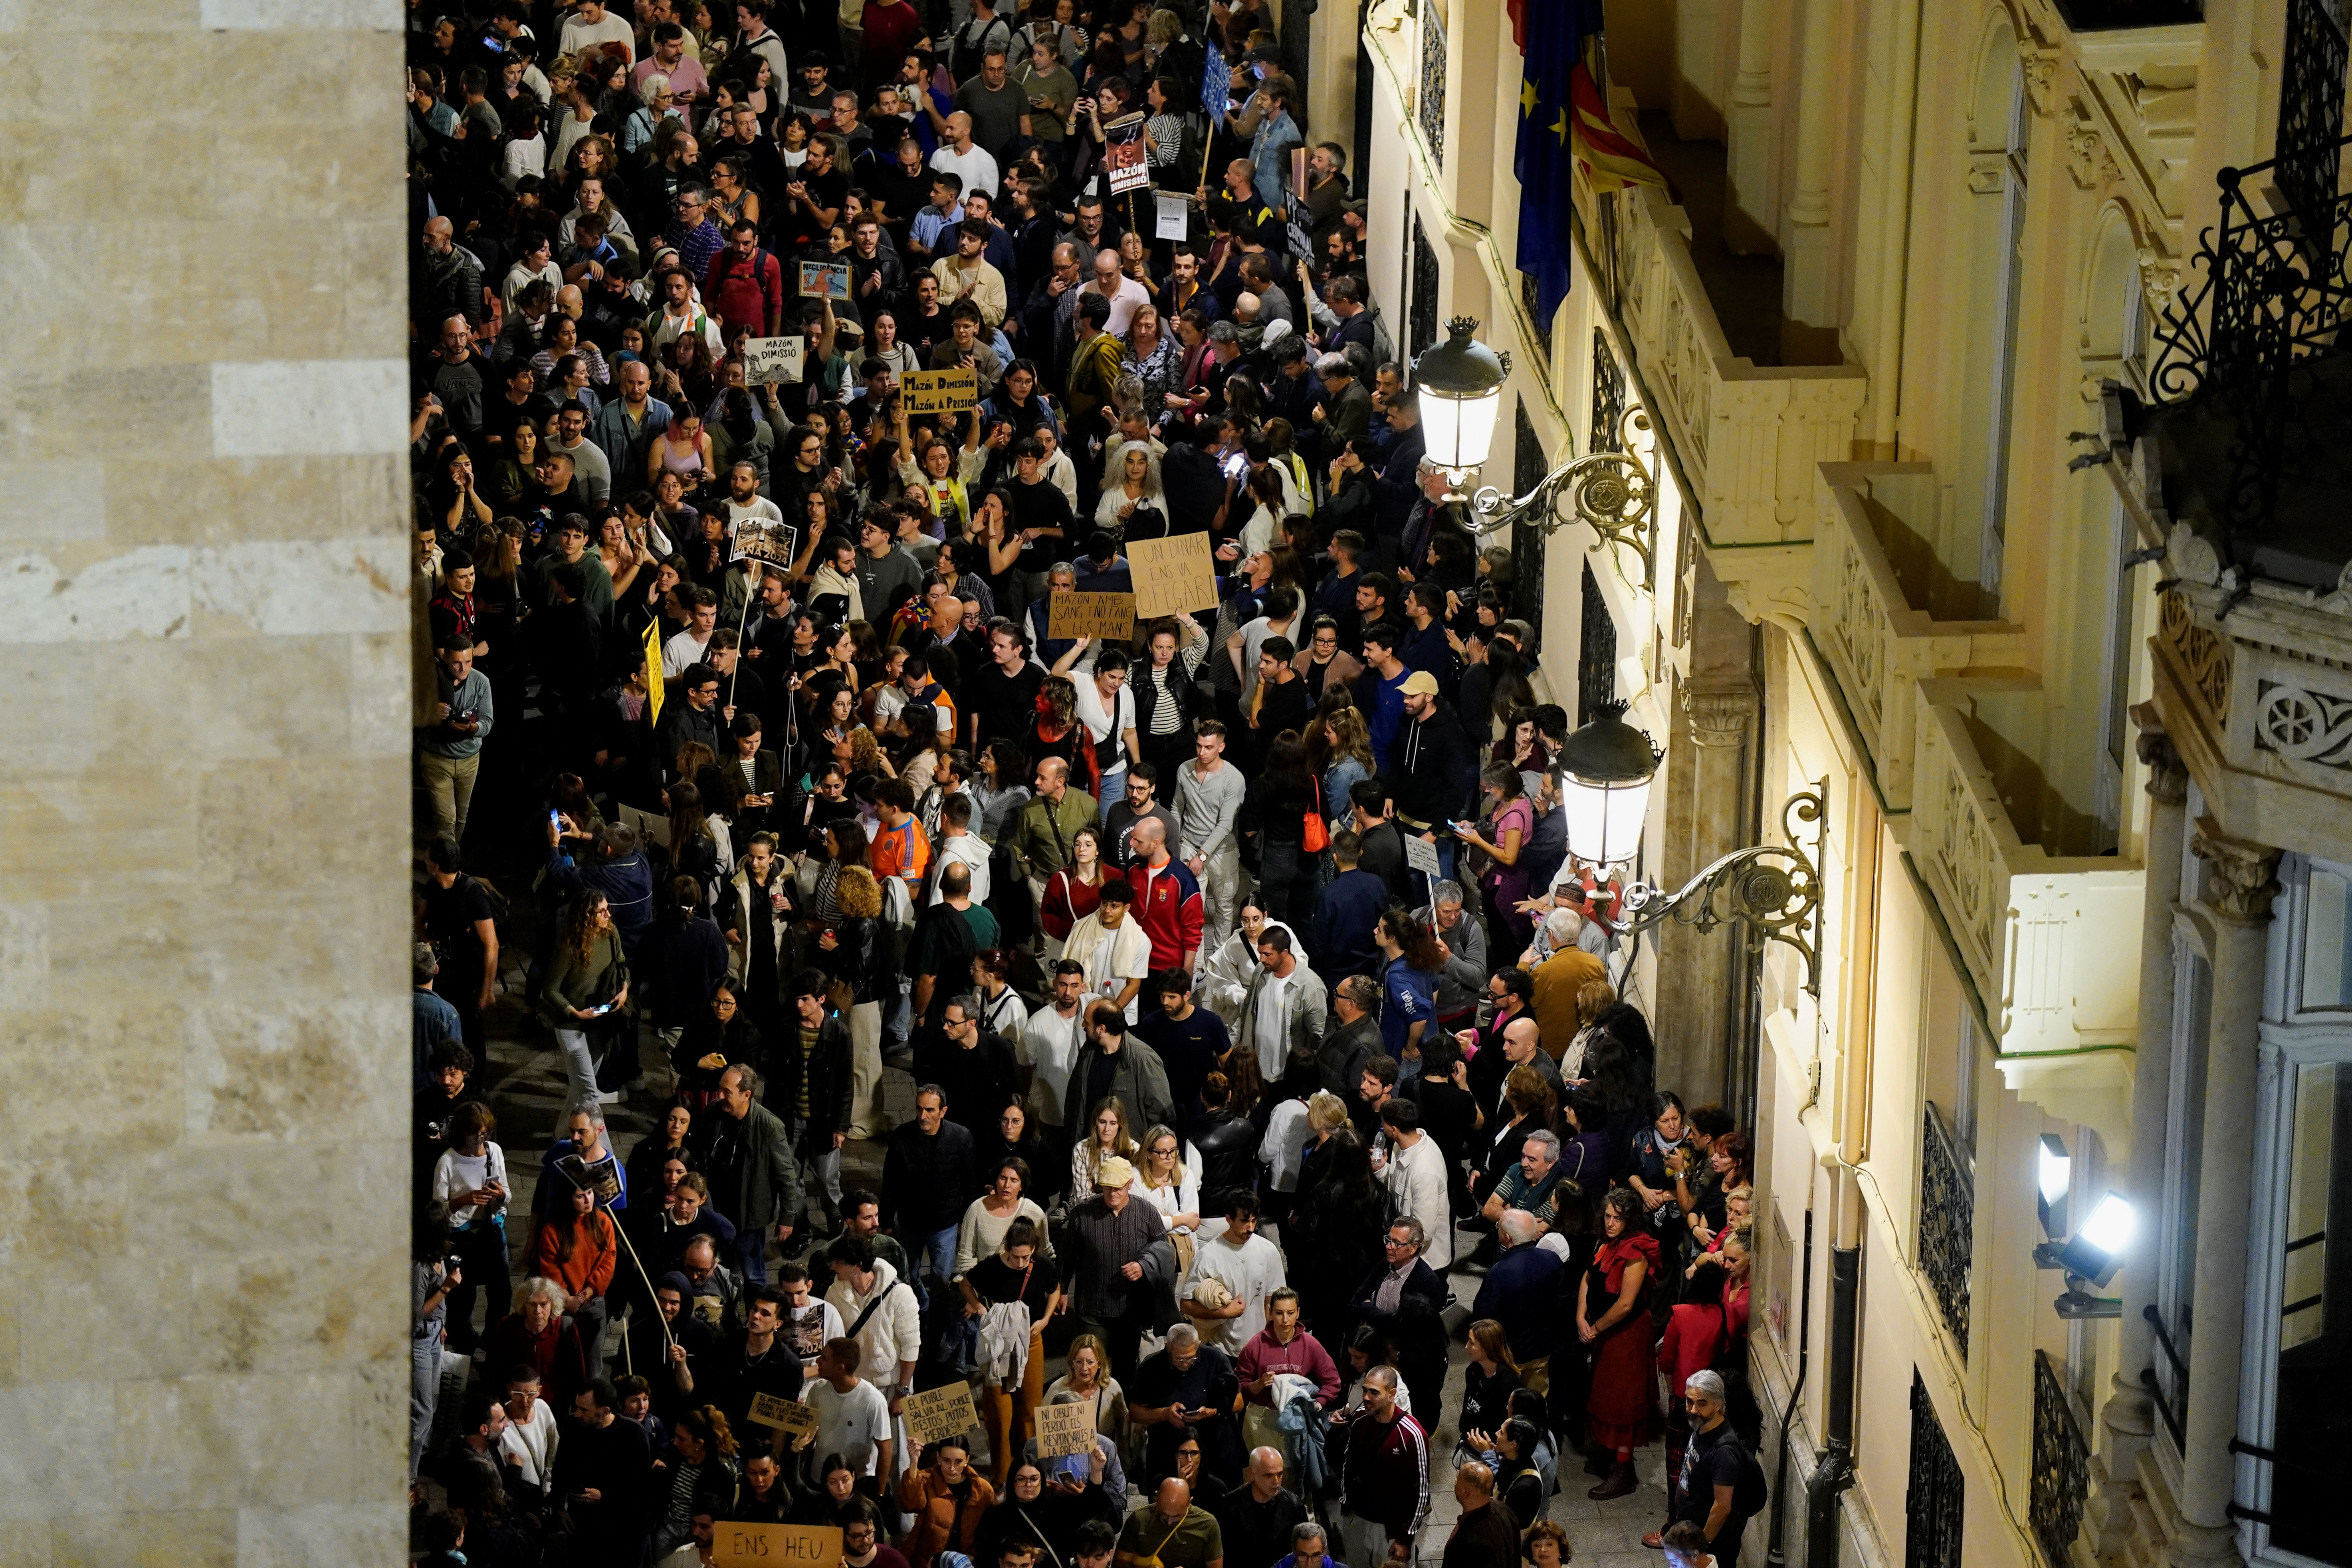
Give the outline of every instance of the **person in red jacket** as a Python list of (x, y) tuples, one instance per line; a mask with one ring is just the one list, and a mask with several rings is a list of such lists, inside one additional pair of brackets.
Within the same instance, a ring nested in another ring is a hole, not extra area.
[(1156, 819), (1147, 817), (1136, 825), (1129, 842), (1136, 859), (1127, 875), (1134, 892), (1133, 917), (1140, 922), (1151, 943), (1150, 967), (1156, 973), (1170, 970), (1193, 972), (1202, 939), (1205, 909), (1198, 882), (1188, 868), (1173, 858), (1168, 847), (1166, 826)]
[[(1694, 1299), (1675, 1305), (1659, 1342), (1656, 1362), (1668, 1384), (1665, 1445), (1670, 1495), (1679, 1473), (1689, 1432), (1687, 1414), (1683, 1405), (1684, 1387), (1691, 1374), (1712, 1366), (1726, 1345), (1744, 1342), (1748, 1331), (1749, 1310), (1748, 1233), (1727, 1228), (1721, 1236), (1719, 1290), (1710, 1292), (1696, 1264)], [(1718, 1267), (1713, 1254), (1704, 1261), (1710, 1272)]]
[(739, 325), (754, 336), (775, 336), (780, 332), (783, 293), (783, 268), (774, 256), (759, 247), (757, 224), (743, 218), (731, 226), (730, 244), (712, 258), (702, 281), (701, 291), (704, 307), (719, 320), (723, 338)]

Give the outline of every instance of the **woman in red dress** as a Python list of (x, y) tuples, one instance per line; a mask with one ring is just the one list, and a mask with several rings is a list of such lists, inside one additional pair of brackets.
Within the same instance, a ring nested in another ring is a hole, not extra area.
[(1577, 1330), (1592, 1360), (1586, 1426), (1587, 1444), (1596, 1450), (1613, 1454), (1613, 1466), (1587, 1496), (1601, 1501), (1627, 1495), (1637, 1488), (1632, 1452), (1653, 1436), (1656, 1414), (1654, 1326), (1647, 1301), (1661, 1261), (1657, 1242), (1643, 1221), (1641, 1201), (1630, 1189), (1612, 1188), (1602, 1202), (1602, 1239), (1578, 1287)]

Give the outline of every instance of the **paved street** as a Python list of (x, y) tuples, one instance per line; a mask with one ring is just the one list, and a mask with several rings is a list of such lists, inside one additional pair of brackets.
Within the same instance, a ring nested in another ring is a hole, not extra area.
[[(507, 1152), (516, 1212), (528, 1212), (540, 1163), (563, 1101), (564, 1080), (560, 1056), (543, 1030), (518, 1038), (519, 1010), (503, 1000), (491, 1017), (491, 1062), (487, 1077), (490, 1102), (499, 1120), (499, 1140)], [(1567, 1529), (1577, 1563), (1591, 1568), (1638, 1568), (1663, 1563), (1659, 1554), (1642, 1548), (1639, 1537), (1664, 1519), (1664, 1453), (1654, 1443), (1636, 1456), (1642, 1489), (1631, 1497), (1599, 1504), (1583, 1495), (1591, 1481), (1573, 1455), (1562, 1465), (1560, 1493), (1550, 1500), (1549, 1516)], [(1450, 1420), (1458, 1405), (1465, 1358), (1457, 1345), (1450, 1360), (1444, 1419), (1431, 1444), (1435, 1459), (1432, 1521), (1423, 1539), (1424, 1555), (1433, 1564), (1458, 1510), (1452, 1493), (1455, 1432)], [(608, 1131), (623, 1157), (647, 1131), (668, 1087), (667, 1068), (650, 1033), (645, 1038), (646, 1086), (607, 1111)], [(844, 1152), (844, 1188), (878, 1184), (883, 1150), (877, 1142), (853, 1142)], [(891, 1068), (887, 1075), (889, 1109), (894, 1121), (911, 1119), (913, 1082), (906, 1072)], [(1465, 1304), (1476, 1295), (1478, 1276), (1458, 1270), (1448, 1278), (1456, 1297)], [(520, 973), (509, 971), (509, 993), (520, 993)], [(512, 1239), (518, 1249), (524, 1244), (519, 1231)], [(1057, 1357), (1047, 1377), (1060, 1373)]]

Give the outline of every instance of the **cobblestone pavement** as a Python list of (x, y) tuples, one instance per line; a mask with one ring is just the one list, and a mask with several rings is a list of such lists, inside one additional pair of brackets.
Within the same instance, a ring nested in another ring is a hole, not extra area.
[[(528, 1213), (541, 1161), (563, 1103), (565, 1080), (560, 1055), (547, 1032), (523, 1020), (510, 997), (520, 990), (521, 973), (511, 970), (506, 977), (510, 994), (490, 1016), (490, 1061), (485, 1081), (509, 1163), (514, 1211)], [(1560, 1493), (1550, 1500), (1549, 1514), (1567, 1530), (1577, 1568), (1663, 1568), (1662, 1556), (1641, 1546), (1640, 1537), (1664, 1519), (1664, 1451), (1654, 1443), (1635, 1456), (1641, 1488), (1631, 1496), (1602, 1504), (1583, 1495), (1591, 1481), (1572, 1454), (1562, 1467)], [(1459, 1510), (1452, 1492), (1455, 1433), (1450, 1418), (1458, 1406), (1465, 1358), (1457, 1344), (1450, 1359), (1441, 1428), (1433, 1436), (1432, 1515), (1422, 1539), (1422, 1557), (1434, 1564)], [(609, 1133), (623, 1157), (647, 1132), (670, 1085), (669, 1068), (649, 1030), (642, 1037), (646, 1078), (641, 1087), (606, 1112)], [(842, 1175), (845, 1189), (878, 1184), (883, 1152), (877, 1141), (861, 1141), (845, 1147)], [(887, 1104), (893, 1124), (913, 1117), (913, 1081), (907, 1072), (893, 1068), (886, 1074)], [(1449, 1286), (1465, 1306), (1475, 1297), (1479, 1277), (1459, 1269), (1449, 1276)], [(527, 1244), (518, 1226), (509, 1238), (518, 1251)], [(1057, 1357), (1048, 1378), (1060, 1371)]]

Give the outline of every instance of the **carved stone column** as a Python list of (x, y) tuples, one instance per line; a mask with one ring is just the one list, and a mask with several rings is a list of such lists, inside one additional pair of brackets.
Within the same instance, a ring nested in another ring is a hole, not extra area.
[[(1718, 856), (1745, 846), (1751, 803), (1748, 784), (1759, 703), (1757, 689), (1743, 677), (1735, 683), (1686, 686), (1679, 693), (1684, 745), (1670, 747), (1668, 823), (1670, 834), (1658, 875), (1664, 886), (1678, 887)], [(1733, 1070), (1745, 1036), (1749, 991), (1748, 954), (1738, 932), (1722, 930), (1706, 934), (1677, 922), (1666, 922), (1658, 931), (1657, 1004), (1660, 1083), (1683, 1083), (1695, 1103), (1719, 1096), (1737, 1116), (1748, 1072)]]
[(2177, 1499), (2184, 1528), (2171, 1546), (2171, 1562), (2182, 1568), (2238, 1563), (2235, 1525), (2225, 1511), (2233, 1495), (2235, 1462), (2228, 1448), (2237, 1426), (2246, 1287), (2252, 1141), (2267, 941), (2280, 850), (2228, 837), (2213, 818), (2197, 823), (2190, 851), (2209, 867), (2201, 907), (2213, 918), (2214, 947), (2205, 1100), (2181, 1485)]
[(1842, 101), (1835, 84), (1839, 37), (1851, 22), (1842, 0), (1804, 0), (1801, 17), (1801, 83), (1796, 103), (1797, 122), (1794, 188), (1782, 216), (1781, 238), (1784, 265), (1782, 313), (1793, 321), (1814, 327), (1834, 327), (1836, 304), (1832, 287), (1831, 184), (1834, 177), (1833, 141)]
[(1772, 135), (1772, 58), (1774, 19), (1771, 0), (1744, 0), (1739, 10), (1738, 63), (1727, 120), (1727, 149), (1732, 212), (1726, 215), (1727, 242), (1738, 251), (1763, 249), (1771, 237), (1775, 168)]
[[(2172, 1047), (2174, 980), (2171, 934), (2179, 895), (2188, 775), (2152, 704), (2141, 704), (2130, 711), (2138, 727), (2137, 757), (2148, 770), (2149, 820), (2144, 845), (2145, 892), (2134, 1072), (2132, 1142), (2125, 1188), (2141, 1214), (2153, 1217), (2158, 1210), (2168, 1152), (2165, 1140)], [(2140, 1378), (2152, 1355), (2152, 1331), (2143, 1314), (2155, 1297), (2155, 1226), (2142, 1225), (2121, 1278), (2120, 1362), (2095, 1436), (2084, 1525), (2085, 1544), (2101, 1563), (2120, 1561), (2131, 1526), (2130, 1505), (2138, 1493), (2137, 1467), (2153, 1430), (2153, 1403)]]

